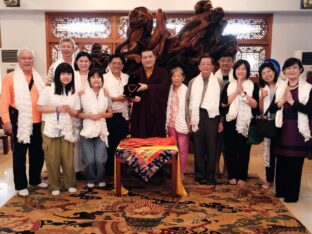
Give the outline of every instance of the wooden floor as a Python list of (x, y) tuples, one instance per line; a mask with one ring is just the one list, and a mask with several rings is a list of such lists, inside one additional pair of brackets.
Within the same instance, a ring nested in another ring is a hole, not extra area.
[[(312, 233), (312, 160), (305, 159), (301, 187), (300, 198), (297, 203), (285, 203), (286, 207), (306, 226), (308, 230)], [(7, 155), (3, 155), (1, 145), (0, 148), (0, 207), (17, 192), (14, 190), (11, 154), (11, 152)], [(265, 179), (264, 169), (262, 155), (262, 145), (258, 146), (253, 146), (251, 151), (251, 155), (249, 167), (249, 174), (257, 174), (260, 178)], [(189, 155), (188, 166), (188, 171), (192, 173), (193, 163), (193, 155)], [(274, 187), (270, 190), (274, 193)]]

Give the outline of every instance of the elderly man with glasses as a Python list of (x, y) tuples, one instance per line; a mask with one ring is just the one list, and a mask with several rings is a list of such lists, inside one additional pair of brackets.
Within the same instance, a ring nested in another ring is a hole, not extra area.
[[(41, 182), (41, 172), (44, 160), (44, 154), (42, 148), (41, 125), (41, 115), (37, 109), (37, 103), (40, 91), (44, 88), (44, 83), (42, 77), (33, 69), (34, 61), (34, 54), (33, 50), (27, 48), (23, 48), (17, 51), (18, 65), (14, 71), (6, 75), (3, 81), (2, 87), (1, 108), (1, 115), (3, 120), (5, 132), (13, 134), (13, 171), (15, 188), (20, 196), (26, 196), (30, 193), (27, 188), (28, 184), (40, 187), (47, 187), (46, 183)], [(26, 159), (27, 149), (29, 156), (29, 181), (28, 183), (26, 172)]]

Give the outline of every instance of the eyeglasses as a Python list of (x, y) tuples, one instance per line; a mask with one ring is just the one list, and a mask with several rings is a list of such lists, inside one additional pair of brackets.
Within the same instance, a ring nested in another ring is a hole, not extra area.
[(35, 58), (31, 57), (20, 57), (18, 58), (24, 61), (29, 60), (33, 60)]
[(64, 49), (73, 49), (73, 46), (67, 45), (69, 46), (64, 45), (66, 46), (62, 46), (59, 48)]
[(113, 62), (110, 64), (115, 65), (117, 65), (120, 66), (124, 64), (120, 62)]
[(200, 63), (200, 66), (212, 66), (212, 64), (211, 63), (207, 64), (209, 63)]

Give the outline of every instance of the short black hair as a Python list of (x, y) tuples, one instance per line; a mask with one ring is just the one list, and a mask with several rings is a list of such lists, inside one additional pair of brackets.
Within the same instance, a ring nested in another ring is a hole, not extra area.
[(201, 55), (198, 60), (198, 65), (201, 63), (202, 59), (207, 58), (211, 60), (212, 64), (213, 65), (214, 65), (214, 61), (213, 57), (212, 57), (208, 55)]
[(83, 51), (80, 51), (77, 55), (74, 62), (74, 67), (75, 71), (78, 71), (79, 69), (77, 63), (78, 59), (82, 57), (87, 57), (90, 62), (89, 70), (91, 68), (92, 64), (92, 59), (91, 55), (87, 52)]
[(145, 52), (147, 52), (151, 51), (152, 52), (154, 56), (156, 56), (153, 50), (148, 48), (146, 48), (142, 50), (140, 54), (141, 58), (143, 56), (141, 55)]
[(283, 73), (285, 69), (296, 64), (298, 64), (298, 65), (301, 70), (300, 74), (303, 73), (304, 69), (304, 68), (300, 59), (292, 57), (290, 58), (289, 58), (284, 62), (282, 70), (283, 70)]
[(126, 65), (126, 61), (123, 55), (118, 53), (116, 53), (111, 55), (110, 55), (109, 59), (109, 63), (111, 63), (114, 58), (119, 58), (122, 62), (124, 66)]
[(246, 78), (247, 79), (249, 79), (250, 75), (250, 65), (248, 61), (246, 60), (241, 59), (237, 61), (236, 61), (233, 67), (233, 76), (236, 81), (237, 79), (236, 72), (237, 68), (241, 66), (241, 65), (245, 65), (247, 71)]
[(276, 83), (278, 78), (279, 74), (276, 69), (276, 68), (273, 63), (269, 62), (265, 62), (261, 64), (259, 68), (259, 86), (262, 87), (266, 87), (264, 86), (268, 83), (267, 82), (263, 80), (262, 76), (262, 72), (264, 68), (268, 68), (272, 70), (274, 73), (274, 83)]
[[(74, 71), (71, 65), (67, 63), (60, 63), (57, 67), (55, 71), (54, 83), (55, 85), (55, 91), (54, 93), (58, 95), (62, 95), (65, 89), (65, 93), (67, 96), (70, 91), (72, 95), (73, 94), (75, 93)], [(66, 85), (64, 90), (64, 88), (63, 85), (60, 79), (62, 73), (68, 73), (72, 75), (72, 78), (71, 82)]]
[(234, 61), (235, 59), (235, 55), (233, 53), (225, 52), (219, 55), (217, 60), (218, 60), (224, 57), (229, 57), (233, 59)]
[(102, 81), (102, 86), (104, 85), (104, 81), (103, 74), (101, 70), (102, 69), (100, 69), (96, 67), (94, 68), (92, 68), (88, 73), (88, 75), (87, 79), (90, 86), (91, 88), (91, 82), (90, 84), (91, 77), (95, 75), (96, 74), (98, 74), (100, 77)]

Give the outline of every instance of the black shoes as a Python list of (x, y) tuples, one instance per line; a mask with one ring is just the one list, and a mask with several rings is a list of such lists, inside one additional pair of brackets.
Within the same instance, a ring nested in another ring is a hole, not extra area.
[(289, 203), (294, 203), (298, 201), (298, 198), (284, 198), (284, 202)]
[(76, 172), (76, 180), (80, 180), (78, 181), (85, 180), (86, 179), (83, 173), (84, 172), (78, 171), (80, 172)]
[(195, 178), (194, 181), (199, 183), (201, 185), (216, 185), (217, 183), (216, 179), (215, 178), (211, 179), (197, 178)]
[(207, 181), (207, 185), (217, 185), (217, 183), (216, 179), (212, 178), (214, 179), (208, 179)]
[(199, 184), (203, 185), (207, 184), (208, 181), (205, 179), (201, 179), (199, 182)]

